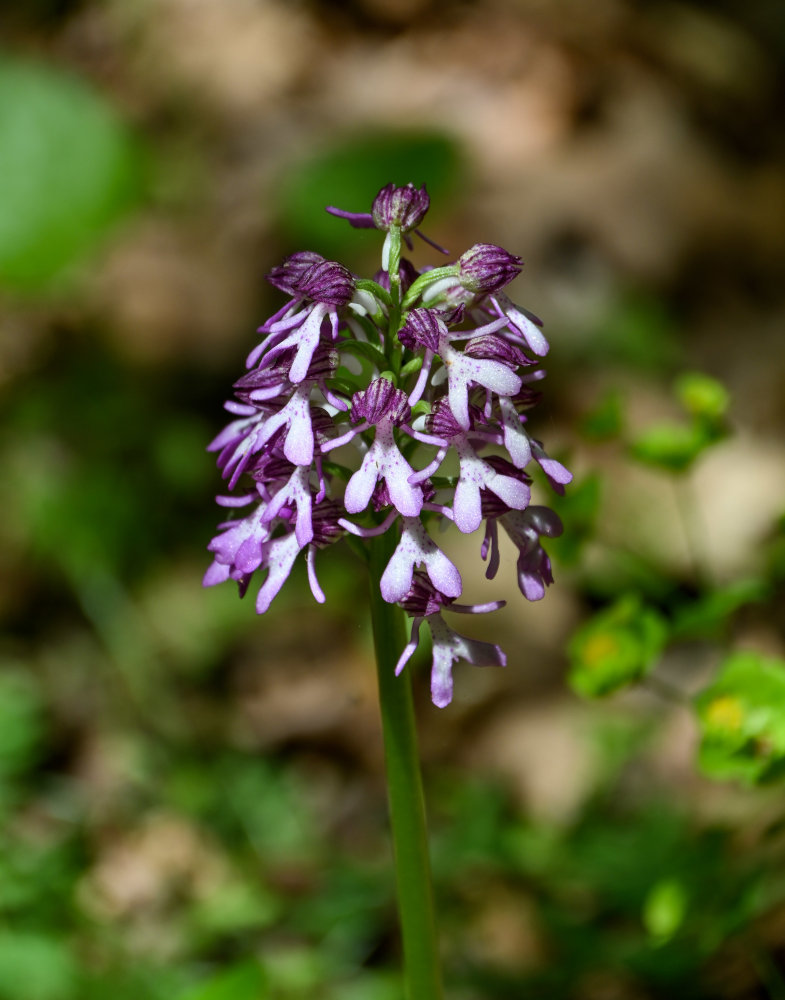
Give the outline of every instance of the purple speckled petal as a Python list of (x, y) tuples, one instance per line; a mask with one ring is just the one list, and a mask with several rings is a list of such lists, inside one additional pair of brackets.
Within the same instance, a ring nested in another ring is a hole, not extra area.
[(413, 620), (410, 639), (401, 654), (396, 664), (395, 671), (397, 677), (402, 671), (406, 664), (418, 647), (419, 643), (419, 633), (423, 618), (419, 617)]
[(524, 510), (530, 502), (531, 492), (528, 484), (504, 475), (494, 474), (486, 479), (485, 486), (495, 494), (509, 507), (514, 510)]
[(295, 533), (301, 547), (309, 543), (313, 538), (312, 513), (313, 499), (310, 486), (310, 466), (302, 465), (294, 470), (285, 486), (278, 491), (267, 506), (262, 519), (264, 524), (270, 524), (285, 504), (295, 503), (296, 511)]
[(311, 464), (314, 452), (314, 435), (311, 421), (310, 408), (310, 386), (302, 385), (296, 389), (287, 405), (281, 413), (289, 423), (289, 427), (284, 444), (284, 454), (289, 461), (296, 465), (306, 466)]
[(289, 576), (295, 560), (301, 548), (294, 532), (272, 540), (266, 545), (265, 564), (268, 571), (268, 575), (257, 596), (256, 605), (257, 614), (265, 613)]
[(451, 702), (453, 689), (452, 670), (453, 663), (462, 660), (476, 666), (506, 666), (506, 656), (498, 645), (471, 639), (460, 635), (448, 626), (438, 614), (429, 616), (426, 620), (433, 638), (433, 656), (431, 678), (431, 691), (433, 703), (438, 707), (445, 707)]
[(242, 520), (229, 522), (225, 529), (208, 544), (208, 551), (214, 553), (216, 561), (229, 567), (235, 567), (244, 573), (251, 573), (261, 564), (263, 557), (263, 547), (269, 536), (269, 528), (263, 523), (264, 505), (260, 504), (255, 511)]
[(381, 578), (380, 587), (383, 598), (389, 603), (401, 601), (411, 589), (415, 565), (423, 565), (435, 588), (448, 597), (458, 597), (463, 589), (459, 571), (429, 536), (425, 528), (417, 518), (403, 518), (403, 527), (400, 541)]
[[(475, 474), (474, 463), (467, 462), (454, 492), (453, 513), (455, 524), (462, 533), (469, 534), (475, 531), (479, 526), (482, 520), (480, 493), (482, 479)], [(481, 460), (477, 459), (477, 465), (481, 465)]]
[(468, 402), (469, 382), (476, 383), (500, 395), (513, 395), (519, 391), (522, 383), (520, 377), (506, 365), (497, 361), (473, 358), (458, 351), (443, 337), (440, 342), (439, 352), (447, 367), (448, 375), (448, 395), (450, 407), (456, 420), (464, 430), (468, 430), (471, 425)]
[(499, 400), (504, 445), (507, 450), (514, 465), (520, 469), (525, 468), (532, 456), (531, 444), (520, 417), (511, 399), (502, 395)]
[(542, 357), (548, 353), (549, 347), (548, 342), (537, 325), (520, 309), (516, 306), (503, 293), (499, 293), (491, 297), (491, 301), (495, 302), (501, 314), (506, 315), (511, 325), (521, 336), (535, 355)]
[(203, 578), (203, 587), (213, 586), (227, 581), (230, 577), (230, 566), (214, 561), (206, 571)]
[(330, 306), (320, 303), (313, 307), (299, 331), (297, 351), (289, 372), (289, 377), (292, 383), (298, 384), (306, 378), (314, 354), (319, 344), (320, 334), (322, 321), (327, 313)]
[(377, 425), (377, 434), (374, 446), (379, 466), (379, 474), (385, 479), (392, 504), (405, 516), (417, 516), (421, 512), (423, 501), (423, 492), (421, 486), (410, 484), (408, 480), (415, 472), (400, 452), (394, 440), (391, 421)]
[(360, 467), (348, 481), (344, 495), (344, 505), (348, 513), (355, 514), (365, 510), (371, 498), (378, 476), (378, 467), (376, 461), (376, 453), (372, 447), (364, 456)]
[(516, 510), (522, 510), (528, 505), (530, 498), (530, 488), (526, 482), (499, 471), (494, 465), (499, 463), (503, 469), (514, 469), (509, 463), (493, 458), (487, 460), (478, 456), (467, 439), (455, 437), (453, 442), (459, 457), (460, 468), (459, 480), (454, 492), (453, 514), (456, 525), (462, 533), (471, 533), (479, 527), (482, 519), (481, 489), (488, 489), (502, 500), (506, 506)]

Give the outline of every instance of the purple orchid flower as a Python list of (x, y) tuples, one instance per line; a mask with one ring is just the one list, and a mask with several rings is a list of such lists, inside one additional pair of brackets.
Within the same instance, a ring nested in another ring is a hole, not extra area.
[(439, 591), (419, 572), (409, 591), (401, 601), (401, 605), (414, 618), (410, 640), (396, 664), (395, 673), (399, 675), (419, 645), (420, 627), (424, 621), (431, 632), (432, 645), (431, 695), (433, 703), (441, 709), (451, 703), (453, 692), (452, 665), (461, 660), (477, 666), (506, 666), (506, 656), (498, 645), (462, 636), (447, 625), (441, 615), (441, 608), (460, 613), (485, 613), (504, 607), (505, 601), (498, 601), (483, 605), (458, 605), (447, 595)]
[(363, 459), (360, 467), (348, 481), (344, 497), (344, 506), (349, 513), (359, 513), (367, 507), (379, 478), (385, 479), (391, 502), (403, 516), (417, 517), (422, 509), (423, 491), (407, 481), (414, 471), (401, 453), (394, 439), (393, 428), (408, 418), (409, 408), (405, 394), (384, 377), (373, 381), (366, 390), (353, 394), (351, 408), (351, 421), (363, 420), (362, 424), (354, 430), (354, 434), (371, 426), (376, 428), (375, 440)]
[(400, 341), (408, 346), (415, 343), (425, 348), (427, 360), (423, 364), (423, 368), (430, 365), (434, 353), (440, 357), (447, 372), (449, 404), (456, 421), (465, 431), (470, 427), (468, 404), (470, 384), (476, 384), (500, 395), (508, 396), (518, 392), (523, 384), (508, 362), (459, 351), (451, 343), (450, 333), (444, 321), (434, 310), (414, 309), (409, 314), (406, 323), (399, 333)]
[(553, 583), (553, 579), (550, 560), (540, 542), (540, 537), (559, 537), (563, 531), (563, 525), (558, 515), (547, 507), (533, 505), (523, 512), (508, 510), (486, 520), (486, 533), (481, 550), (482, 558), (486, 559), (489, 553), (491, 557), (486, 575), (489, 579), (495, 577), (499, 564), (498, 535), (497, 522), (501, 524), (518, 549), (517, 574), (519, 588), (526, 599), (532, 601), (540, 600), (545, 594), (546, 587)]
[(333, 341), (338, 337), (338, 312), (349, 303), (355, 293), (355, 283), (349, 271), (339, 263), (323, 260), (304, 266), (305, 262), (300, 260), (293, 266), (290, 257), (279, 269), (280, 275), (276, 274), (276, 280), (298, 296), (293, 302), (297, 305), (306, 304), (260, 329), (267, 334), (267, 338), (248, 356), (247, 367), (252, 367), (264, 358), (269, 362), (292, 347), (295, 353), (289, 372), (289, 380), (298, 385), (308, 377), (310, 364), (321, 339), (323, 321), (329, 318)]

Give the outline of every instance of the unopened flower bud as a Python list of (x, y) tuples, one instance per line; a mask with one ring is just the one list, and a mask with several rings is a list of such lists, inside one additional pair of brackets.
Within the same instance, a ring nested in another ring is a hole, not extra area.
[(300, 280), (298, 290), (312, 300), (332, 306), (343, 307), (348, 303), (354, 294), (355, 284), (353, 277), (346, 267), (336, 262), (323, 260), (306, 269)]
[(391, 183), (382, 188), (374, 200), (372, 208), (372, 218), (377, 229), (388, 231), (394, 226), (398, 227), (404, 234), (419, 226), (428, 210), (430, 202), (425, 186), (417, 190), (411, 182), (403, 187), (397, 187)]
[(306, 271), (314, 265), (321, 263), (325, 260), (320, 254), (310, 251), (301, 251), (288, 256), (281, 264), (273, 268), (267, 276), (267, 280), (275, 287), (284, 292), (291, 295), (297, 294), (300, 290), (300, 283)]
[(462, 255), (457, 262), (459, 269), (459, 280), (463, 287), (476, 294), (486, 294), (496, 291), (505, 286), (519, 274), (522, 268), (521, 258), (494, 244), (481, 243), (476, 244)]

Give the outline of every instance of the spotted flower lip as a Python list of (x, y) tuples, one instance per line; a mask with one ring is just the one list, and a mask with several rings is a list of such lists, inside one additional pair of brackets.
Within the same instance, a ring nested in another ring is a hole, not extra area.
[(431, 695), (433, 703), (440, 708), (444, 708), (452, 702), (453, 688), (452, 665), (461, 659), (475, 666), (506, 666), (506, 656), (498, 645), (462, 636), (450, 627), (441, 616), (441, 609), (466, 613), (483, 613), (496, 610), (504, 605), (504, 601), (472, 606), (458, 605), (441, 592), (418, 571), (411, 588), (400, 603), (414, 618), (410, 641), (404, 649), (396, 665), (395, 673), (399, 675), (418, 647), (421, 624), (425, 622), (432, 635)]
[(367, 508), (379, 480), (385, 480), (390, 501), (403, 516), (419, 516), (424, 501), (422, 488), (408, 482), (414, 471), (399, 449), (393, 435), (393, 426), (408, 414), (408, 405), (405, 395), (387, 380), (381, 378), (374, 381), (365, 392), (355, 394), (352, 403), (352, 418), (362, 420), (367, 413), (363, 426), (372, 425), (376, 427), (376, 435), (373, 443), (364, 456), (360, 468), (349, 478), (344, 495), (344, 506), (349, 513), (359, 513)]
[(536, 317), (508, 299), (502, 289), (521, 271), (522, 259), (494, 244), (479, 242), (446, 267), (419, 269), (401, 254), (402, 242), (409, 246), (430, 205), (426, 188), (411, 184), (381, 188), (367, 214), (327, 209), (356, 227), (384, 231), (380, 270), (371, 281), (354, 275), (340, 263), (308, 250), (289, 255), (267, 277), (288, 301), (258, 328), (260, 336), (226, 406), (231, 419), (210, 445), (229, 494), (216, 498), (225, 518), (208, 547), (212, 560), (204, 576), (204, 586), (234, 580), (242, 597), (257, 577), (256, 611), (268, 611), (298, 560), (304, 561), (314, 600), (326, 600), (316, 575), (316, 554), (350, 533), (358, 543), (390, 532), (389, 558), (378, 578), (378, 599), (399, 606), (412, 617), (412, 634), (394, 669), (399, 674), (417, 647), (423, 623), (432, 636), (431, 697), (437, 707), (449, 705), (453, 691), (453, 666), (461, 660), (477, 666), (505, 666), (507, 657), (498, 645), (462, 636), (448, 624), (451, 613), (491, 613), (505, 602), (462, 605), (463, 575), (434, 529), (449, 522), (466, 536), (485, 526), (480, 552), (488, 579), (495, 579), (501, 568), (500, 529), (518, 550), (514, 576), (525, 600), (540, 601), (554, 577), (543, 542), (563, 531), (557, 514), (531, 497), (543, 479), (529, 475), (536, 462), (553, 491), (561, 493), (573, 476), (530, 432), (530, 418), (544, 373), (539, 361), (549, 350)]
[(462, 593), (462, 580), (459, 572), (451, 561), (430, 537), (421, 521), (415, 517), (404, 517), (400, 541), (381, 578), (380, 586), (382, 595), (389, 604), (402, 601), (411, 588), (415, 566), (423, 565), (434, 587), (439, 589), (446, 597), (456, 598)]
[(481, 554), (483, 559), (490, 558), (486, 575), (490, 580), (495, 576), (500, 564), (497, 524), (501, 524), (508, 536), (518, 549), (517, 576), (520, 591), (528, 601), (537, 601), (543, 599), (547, 586), (553, 583), (550, 559), (540, 543), (540, 537), (559, 537), (563, 531), (563, 525), (557, 514), (545, 506), (531, 505), (524, 511), (508, 511), (488, 517), (486, 521), (486, 534), (482, 545)]

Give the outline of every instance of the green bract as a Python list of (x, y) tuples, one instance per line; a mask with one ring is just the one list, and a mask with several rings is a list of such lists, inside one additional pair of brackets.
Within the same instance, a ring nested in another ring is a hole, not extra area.
[(572, 686), (579, 694), (591, 697), (606, 695), (643, 677), (655, 663), (666, 643), (668, 632), (667, 625), (659, 613), (644, 605), (635, 595), (623, 598), (606, 610), (596, 615), (572, 636), (568, 648), (571, 665), (569, 679)]
[(695, 698), (695, 706), (702, 737), (698, 762), (705, 774), (715, 778), (734, 778), (756, 783), (779, 777), (785, 770), (785, 664), (782, 660), (766, 659), (753, 652), (739, 652), (731, 655), (725, 660), (715, 681)]

